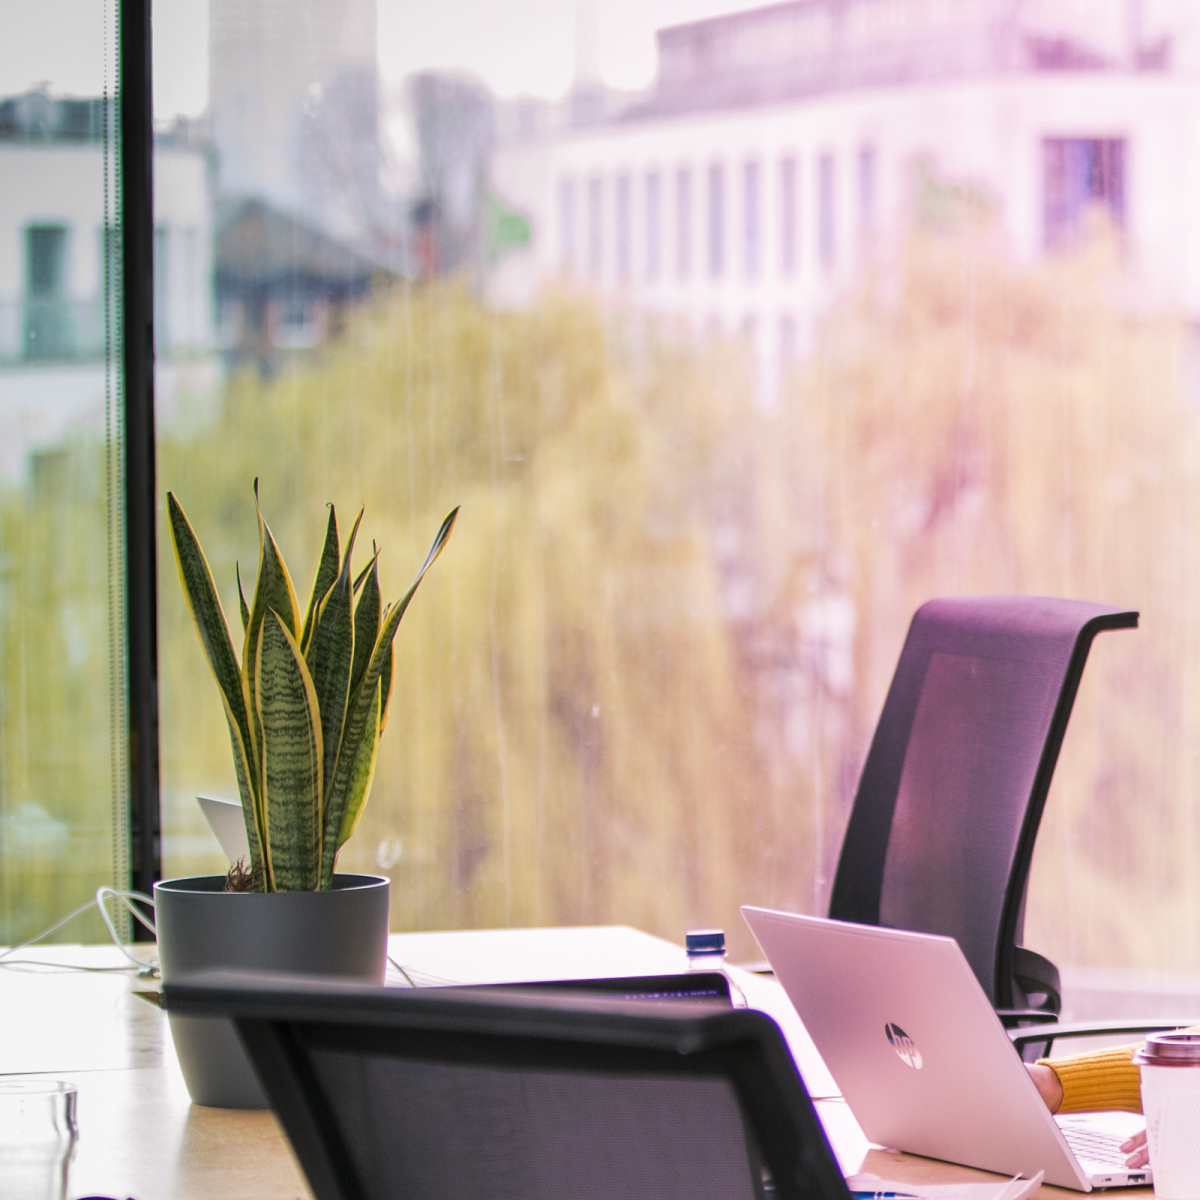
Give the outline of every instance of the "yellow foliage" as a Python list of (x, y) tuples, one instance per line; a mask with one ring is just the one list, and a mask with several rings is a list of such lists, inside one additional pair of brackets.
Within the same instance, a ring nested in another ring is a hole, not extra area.
[[(549, 296), (525, 314), (489, 314), (454, 286), (401, 290), (380, 300), (325, 357), (267, 382), (245, 375), (229, 385), (208, 424), (162, 437), (160, 478), (186, 505), (234, 614), (233, 561), (255, 561), (249, 480), (261, 476), (264, 509), (289, 560), (316, 562), (325, 500), (367, 512), (360, 544), (380, 543), (383, 594), (402, 591), (443, 511), (462, 503), (456, 535), (398, 634), (395, 696), (370, 802), (341, 869), (384, 870), (392, 876), (394, 929), (627, 921), (678, 941), (687, 925), (722, 923), (736, 955), (755, 954), (736, 911), (742, 901), (822, 912), (857, 776), (913, 610), (930, 596), (960, 592), (1024, 592), (1073, 596), (1141, 609), (1142, 630), (1102, 637), (1093, 648), (1038, 842), (1026, 941), (1062, 963), (1200, 967), (1200, 888), (1190, 867), (1200, 833), (1192, 816), (1200, 633), (1192, 516), (1197, 502), (1197, 419), (1181, 392), (1185, 330), (1134, 301), (1117, 249), (1101, 240), (1074, 257), (1020, 267), (978, 222), (957, 235), (916, 238), (835, 308), (776, 412), (757, 413), (745, 349), (670, 337), (651, 322), (607, 319), (588, 301)], [(200, 833), (194, 791), (233, 786), (218, 706), (172, 578), (162, 584), (163, 757), (170, 830)], [(219, 862), (176, 855), (168, 869), (213, 869)]]
[[(162, 482), (185, 502), (233, 614), (233, 557), (250, 563), (249, 480), (260, 475), (263, 506), (286, 556), (316, 563), (324, 499), (346, 512), (367, 506), (362, 535), (380, 544), (383, 594), (399, 593), (445, 509), (463, 505), (454, 540), (418, 595), (398, 634), (395, 690), (372, 793), (360, 829), (341, 854), (340, 869), (387, 870), (392, 875), (394, 928), (628, 922), (679, 939), (688, 924), (722, 921), (736, 932), (743, 883), (760, 851), (752, 812), (764, 785), (707, 528), (704, 509), (745, 393), (737, 356), (672, 345), (648, 329), (620, 350), (593, 305), (552, 297), (528, 314), (489, 315), (458, 290), (435, 288), (384, 299), (325, 360), (265, 383), (245, 375), (229, 387), (222, 410), (202, 432), (162, 439)], [(217, 704), (171, 578), (162, 585), (164, 764), (173, 827), (193, 825), (191, 793), (212, 786), (232, 794)]]
[[(929, 596), (962, 592), (1010, 592), (1072, 596), (1141, 610), (1139, 632), (1104, 635), (1092, 651), (1039, 838), (1028, 914), (1028, 943), (1065, 963), (1200, 968), (1200, 891), (1190, 864), (1197, 848), (1193, 808), (1200, 600), (1195, 583), (1198, 427), (1181, 391), (1185, 332), (1178, 321), (1135, 304), (1115, 246), (1101, 237), (1076, 256), (1025, 270), (1014, 265), (981, 233), (955, 238), (915, 240), (891, 271), (880, 271), (832, 316), (817, 359), (798, 381), (801, 408), (822, 461), (823, 503), (829, 526), (828, 585), (851, 595), (856, 616), (852, 726), (864, 739), (874, 725), (911, 612)], [(860, 764), (866, 742), (851, 740), (846, 753)]]

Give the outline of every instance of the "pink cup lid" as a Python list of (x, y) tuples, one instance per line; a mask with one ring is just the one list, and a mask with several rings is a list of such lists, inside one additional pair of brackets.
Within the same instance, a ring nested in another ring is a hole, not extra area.
[(1135, 1064), (1144, 1065), (1178, 1067), (1200, 1067), (1200, 1032), (1171, 1032), (1148, 1035), (1144, 1047), (1135, 1054), (1133, 1060)]

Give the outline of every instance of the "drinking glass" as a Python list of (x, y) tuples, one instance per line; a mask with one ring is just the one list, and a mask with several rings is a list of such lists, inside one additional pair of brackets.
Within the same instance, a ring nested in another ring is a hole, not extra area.
[(7, 1200), (65, 1200), (69, 1166), (77, 1135), (76, 1112), (77, 1091), (75, 1085), (55, 1080), (0, 1079), (0, 1195)]

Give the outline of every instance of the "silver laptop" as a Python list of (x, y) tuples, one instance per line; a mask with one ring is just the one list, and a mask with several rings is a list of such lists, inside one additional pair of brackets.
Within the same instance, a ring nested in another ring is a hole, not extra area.
[(744, 905), (742, 913), (868, 1139), (876, 1144), (1003, 1174), (1030, 1176), (1043, 1169), (1046, 1183), (1084, 1191), (1097, 1187), (1145, 1185), (1152, 1179), (1149, 1169), (1128, 1170), (1116, 1146), (1145, 1124), (1137, 1114), (1113, 1113), (1052, 1117), (954, 938), (799, 916)]

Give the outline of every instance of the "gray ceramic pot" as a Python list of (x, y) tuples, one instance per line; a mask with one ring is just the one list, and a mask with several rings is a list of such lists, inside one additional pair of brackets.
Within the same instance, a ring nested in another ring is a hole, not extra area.
[[(389, 880), (378, 876), (337, 874), (331, 891), (279, 893), (225, 893), (223, 876), (202, 876), (155, 883), (154, 890), (158, 950), (163, 980), (169, 980), (203, 970), (233, 968), (329, 975), (382, 984), (385, 970), (389, 916)], [(221, 1019), (169, 1016), (172, 1036), (191, 1098), (196, 1104), (232, 1108), (266, 1108), (268, 1103), (231, 1023)]]

